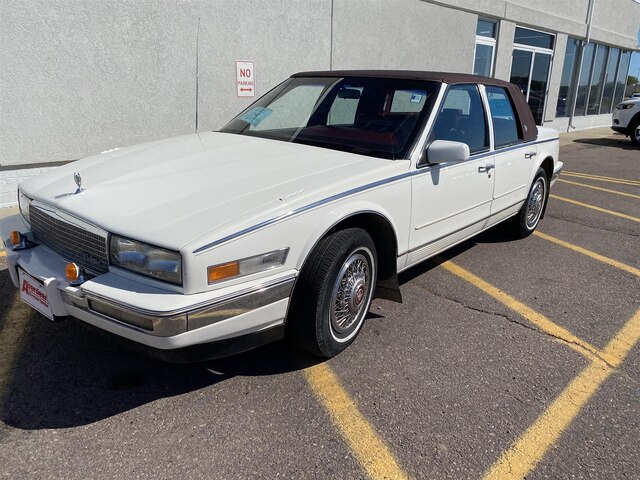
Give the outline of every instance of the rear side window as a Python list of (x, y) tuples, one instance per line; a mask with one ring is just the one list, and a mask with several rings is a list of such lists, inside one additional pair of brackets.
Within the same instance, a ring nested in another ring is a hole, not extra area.
[(433, 128), (431, 140), (446, 140), (466, 143), (469, 147), (471, 155), (489, 149), (489, 133), (483, 104), (476, 85), (456, 85), (449, 88)]
[(517, 121), (511, 101), (505, 89), (501, 87), (491, 86), (487, 86), (486, 90), (492, 117), (494, 133), (494, 141), (496, 149), (502, 147), (518, 143), (522, 140), (522, 136), (520, 135)]

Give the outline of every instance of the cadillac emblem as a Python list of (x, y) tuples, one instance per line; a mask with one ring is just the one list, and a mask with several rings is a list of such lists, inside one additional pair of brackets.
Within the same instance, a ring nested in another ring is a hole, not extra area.
[(76, 194), (80, 193), (83, 190), (81, 186), (82, 182), (82, 178), (79, 172), (75, 172), (73, 178), (74, 176), (74, 180), (78, 188), (77, 189), (75, 193)]

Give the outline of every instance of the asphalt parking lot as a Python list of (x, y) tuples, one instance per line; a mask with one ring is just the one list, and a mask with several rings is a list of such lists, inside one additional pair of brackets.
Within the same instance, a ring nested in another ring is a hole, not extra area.
[(640, 479), (640, 251), (640, 151), (625, 138), (600, 130), (564, 137), (560, 155), (566, 170), (554, 187), (546, 215), (535, 236), (512, 242), (496, 229), (464, 243), (440, 258), (401, 274), (403, 305), (375, 300), (365, 327), (352, 347), (331, 361), (319, 363), (278, 343), (236, 357), (194, 365), (165, 364), (124, 350), (72, 321), (53, 323), (21, 304), (0, 256), (0, 473), (6, 478), (423, 478)]

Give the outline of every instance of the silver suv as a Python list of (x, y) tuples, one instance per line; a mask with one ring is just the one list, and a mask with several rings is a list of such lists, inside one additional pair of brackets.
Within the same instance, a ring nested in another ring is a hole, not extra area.
[(631, 99), (624, 101), (617, 105), (613, 113), (613, 118), (612, 129), (617, 132), (622, 133), (630, 137), (632, 142), (637, 146), (640, 146), (640, 98), (631, 98)]

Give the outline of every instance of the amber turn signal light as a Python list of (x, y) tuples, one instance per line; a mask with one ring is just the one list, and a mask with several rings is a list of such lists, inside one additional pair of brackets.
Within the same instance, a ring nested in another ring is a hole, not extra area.
[(21, 233), (18, 231), (12, 231), (10, 234), (10, 241), (14, 247), (21, 243), (22, 237)]
[(65, 273), (68, 280), (72, 282), (77, 280), (80, 276), (80, 269), (78, 265), (72, 262), (71, 262), (66, 265), (65, 269)]
[(208, 273), (208, 283), (210, 284), (225, 278), (236, 276), (240, 273), (239, 262), (232, 262), (230, 263), (208, 267), (207, 271)]

